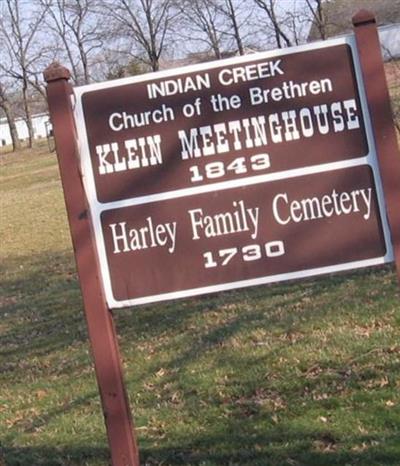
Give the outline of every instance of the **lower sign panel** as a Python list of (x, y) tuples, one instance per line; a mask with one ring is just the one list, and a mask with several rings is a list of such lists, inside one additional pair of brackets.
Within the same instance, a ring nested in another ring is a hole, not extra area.
[(211, 192), (104, 211), (101, 215), (101, 219), (111, 290), (110, 307), (151, 302), (163, 299), (187, 296), (243, 286), (278, 281), (384, 262), (386, 247), (372, 171), (368, 165), (362, 165), (338, 170)]

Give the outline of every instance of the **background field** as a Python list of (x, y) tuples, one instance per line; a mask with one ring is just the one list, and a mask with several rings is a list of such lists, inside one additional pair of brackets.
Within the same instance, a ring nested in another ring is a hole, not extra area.
[[(383, 268), (282, 286), (263, 287), (117, 312), (116, 317), (128, 389), (137, 429), (142, 461), (144, 465), (331, 466), (335, 465), (400, 466), (400, 294), (393, 267)], [(109, 458), (98, 393), (92, 366), (55, 155), (49, 153), (44, 142), (33, 150), (1, 155), (0, 194), (1, 209), (0, 372), (0, 462), (10, 466), (98, 466), (108, 464)]]

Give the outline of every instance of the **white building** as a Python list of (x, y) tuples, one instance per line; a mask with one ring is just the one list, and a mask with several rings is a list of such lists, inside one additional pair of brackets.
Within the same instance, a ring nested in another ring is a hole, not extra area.
[(381, 44), (384, 60), (396, 59), (400, 58), (400, 23), (394, 23), (396, 24), (385, 25), (378, 28), (379, 37)]
[[(45, 113), (40, 113), (42, 114), (37, 114), (32, 117), (32, 122), (34, 137), (34, 139), (46, 138), (50, 130), (51, 132), (51, 124), (49, 120), (49, 115)], [(11, 145), (12, 141), (9, 126), (6, 118), (0, 118), (0, 146)], [(25, 120), (21, 118), (15, 120), (18, 137), (21, 141), (28, 140), (29, 137), (28, 130)]]

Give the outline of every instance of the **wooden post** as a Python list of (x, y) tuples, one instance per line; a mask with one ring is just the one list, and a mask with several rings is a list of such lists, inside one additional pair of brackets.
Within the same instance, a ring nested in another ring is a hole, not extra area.
[(398, 278), (400, 282), (400, 156), (390, 103), (390, 98), (387, 86), (375, 16), (371, 11), (362, 10), (352, 17), (363, 78), (371, 120), (386, 204), (389, 227), (390, 227)]
[(100, 273), (93, 236), (91, 222), (80, 173), (75, 126), (72, 105), (72, 88), (69, 82), (70, 74), (67, 69), (55, 63), (45, 70), (44, 77), (47, 84), (47, 94), (51, 120), (53, 127), (61, 178), (79, 278), (98, 385), (101, 398), (113, 466), (139, 466), (139, 458), (130, 410), (123, 380), (120, 354), (112, 314), (106, 303), (99, 275)]

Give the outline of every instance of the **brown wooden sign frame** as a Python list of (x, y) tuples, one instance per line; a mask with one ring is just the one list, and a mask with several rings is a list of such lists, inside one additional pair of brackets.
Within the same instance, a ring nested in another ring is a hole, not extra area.
[(379, 166), (383, 187), (394, 255), (398, 279), (400, 279), (400, 157), (390, 100), (385, 74), (375, 16), (371, 11), (361, 10), (352, 18), (359, 57), (371, 120)]
[[(79, 155), (72, 103), (73, 91), (69, 82), (70, 72), (56, 63), (47, 68), (44, 74), (47, 84), (47, 91), (51, 120), (53, 125), (59, 164), (70, 228), (82, 293), (85, 312), (98, 384), (102, 403), (113, 466), (139, 466), (139, 455), (127, 396), (123, 380), (121, 361), (112, 313), (106, 304), (88, 206), (80, 172)], [(353, 17), (353, 21), (357, 45), (372, 123), (393, 246), (398, 276), (400, 281), (400, 156), (392, 116), (374, 15), (366, 11), (362, 11)]]
[(112, 312), (108, 309), (104, 296), (90, 219), (79, 167), (79, 157), (72, 105), (72, 88), (68, 81), (70, 74), (67, 69), (56, 64), (46, 69), (44, 76), (47, 83), (47, 94), (51, 120), (53, 125), (60, 171), (71, 234), (82, 294), (84, 308), (105, 421), (113, 466), (139, 466), (139, 457), (128, 400), (123, 380), (121, 360)]
[[(371, 122), (354, 34), (324, 41), (117, 80), (74, 87), (74, 112), (79, 142), (83, 180), (89, 203), (106, 300), (109, 307), (114, 309), (256, 285), (297, 279), (393, 262), (393, 254)], [(184, 109), (198, 101), (199, 112), (188, 117)]]

